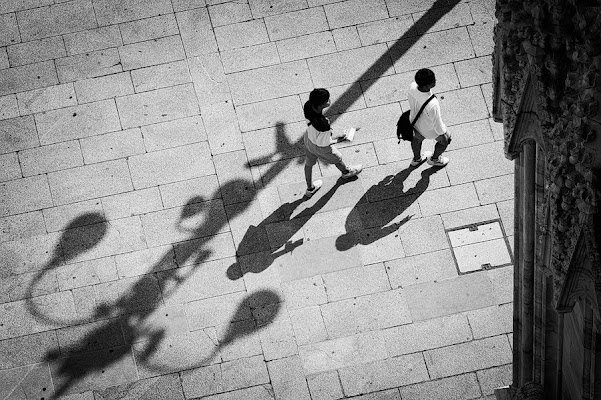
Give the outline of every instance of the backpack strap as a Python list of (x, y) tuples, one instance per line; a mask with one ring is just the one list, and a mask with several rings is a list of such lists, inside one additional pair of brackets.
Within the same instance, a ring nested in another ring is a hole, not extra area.
[(418, 119), (428, 103), (434, 98), (436, 97), (433, 93), (432, 97), (431, 95), (422, 106), (414, 119), (411, 123), (412, 127), (415, 124)]

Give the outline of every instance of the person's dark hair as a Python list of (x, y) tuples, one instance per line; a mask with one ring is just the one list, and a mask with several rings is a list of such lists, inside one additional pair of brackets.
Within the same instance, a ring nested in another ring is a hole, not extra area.
[(311, 91), (308, 101), (304, 105), (303, 109), (305, 118), (309, 120), (309, 125), (313, 125), (318, 131), (323, 132), (331, 129), (329, 122), (325, 116), (321, 112), (317, 112), (315, 108), (327, 102), (330, 97), (329, 91), (323, 88), (319, 88)]
[(328, 90), (324, 88), (316, 88), (318, 89), (313, 89), (310, 93), (309, 98), (309, 102), (311, 102), (314, 106), (318, 106), (323, 104), (327, 102), (330, 98), (330, 94)]
[(435, 82), (435, 75), (433, 71), (429, 69), (425, 68), (417, 71), (415, 75), (415, 81), (419, 87), (428, 85)]

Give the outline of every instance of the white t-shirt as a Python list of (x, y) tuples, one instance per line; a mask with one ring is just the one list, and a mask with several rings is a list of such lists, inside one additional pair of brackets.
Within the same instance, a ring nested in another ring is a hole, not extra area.
[[(437, 98), (433, 98), (427, 105), (417, 121), (414, 125), (414, 128), (425, 138), (430, 139), (434, 139), (438, 136), (443, 134), (448, 130), (441, 117), (440, 104)], [(412, 82), (408, 91), (407, 94), (410, 106), (410, 119), (412, 122), (422, 106), (432, 94), (431, 91), (427, 92), (420, 92), (416, 83)]]

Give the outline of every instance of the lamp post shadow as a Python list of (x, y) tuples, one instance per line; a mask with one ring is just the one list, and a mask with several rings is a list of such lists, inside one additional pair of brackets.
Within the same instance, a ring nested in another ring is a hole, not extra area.
[[(28, 296), (26, 307), (35, 318), (45, 323), (59, 327), (82, 323), (91, 322), (88, 318), (79, 320), (63, 321), (45, 314), (35, 301), (36, 287), (46, 273), (98, 245), (108, 230), (110, 223), (105, 221), (101, 214), (87, 213), (70, 223), (61, 238), (59, 245), (59, 250), (34, 278), (27, 290)], [(354, 103), (364, 90), (371, 85), (390, 68), (388, 61), (395, 62), (416, 42), (421, 34), (426, 31), (446, 14), (433, 10), (442, 6), (455, 6), (461, 0), (436, 0), (432, 7), (356, 81), (345, 92), (331, 107), (342, 114), (350, 104)], [(157, 329), (146, 332), (137, 331), (138, 325), (147, 318), (160, 304), (165, 295), (146, 294), (145, 278), (140, 278), (132, 287), (130, 291), (111, 304), (99, 304), (94, 312), (95, 317), (104, 317), (115, 314), (128, 316), (129, 326), (136, 335), (145, 337), (148, 345), (140, 354), (140, 362), (147, 362), (157, 350), (165, 337), (165, 330)], [(108, 351), (104, 359), (86, 358), (85, 362), (80, 363), (81, 356), (69, 356), (61, 358), (64, 354), (59, 350), (47, 351), (46, 359), (54, 364), (53, 373), (62, 379), (55, 380), (61, 382), (50, 398), (56, 399), (65, 394), (78, 382), (84, 380), (87, 375), (101, 371), (130, 354), (130, 347), (126, 345)], [(212, 250), (204, 248), (211, 234), (216, 234), (220, 228), (204, 226), (203, 237), (199, 239), (180, 248), (181, 259), (193, 260), (192, 265), (196, 268), (210, 257)], [(108, 332), (123, 327), (114, 325), (120, 319), (114, 318), (103, 323), (72, 346), (73, 351), (84, 348), (90, 343), (101, 341)], [(262, 176), (263, 186), (271, 182), (292, 160), (292, 158), (280, 163), (274, 163)], [(241, 186), (252, 187), (253, 183), (246, 180), (229, 181), (221, 187), (222, 193), (228, 190), (237, 191)], [(277, 151), (283, 154), (291, 149), (302, 145), (302, 139), (294, 143), (286, 141), (278, 142)], [(235, 332), (226, 332), (223, 343), (230, 343), (239, 337), (252, 333), (253, 329), (249, 331)], [(174, 272), (167, 274), (167, 279), (171, 279), (175, 288), (186, 280), (188, 276), (179, 276)], [(279, 304), (281, 300), (278, 295), (269, 291), (257, 294), (262, 298)], [(85, 239), (73, 234), (82, 230), (79, 225), (87, 219), (84, 223), (93, 222), (87, 230), (89, 234)], [(242, 301), (241, 306), (248, 306), (258, 299), (251, 294), (247, 299)], [(149, 275), (158, 272), (160, 263), (156, 263), (150, 270)], [(140, 309), (132, 305), (146, 302), (148, 308)], [(385, 235), (388, 231), (384, 224), (380, 224), (381, 235)], [(283, 124), (277, 124), (276, 131), (283, 129)], [(287, 249), (293, 249), (296, 245), (292, 242)], [(204, 365), (208, 360), (200, 360), (200, 364)], [(332, 115), (333, 122), (338, 115)], [(255, 191), (249, 197), (254, 199)], [(362, 89), (360, 81), (365, 85)], [(187, 218), (183, 212), (182, 218)], [(218, 348), (212, 356), (218, 353)], [(269, 316), (265, 322), (269, 323)]]

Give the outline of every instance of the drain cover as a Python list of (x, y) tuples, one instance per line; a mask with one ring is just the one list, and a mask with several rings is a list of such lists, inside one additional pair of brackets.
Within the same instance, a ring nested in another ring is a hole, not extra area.
[(494, 221), (471, 225), (456, 229), (447, 232), (450, 240), (451, 245), (459, 272), (464, 273), (510, 265), (512, 261), (508, 246), (502, 230), (499, 221)]

